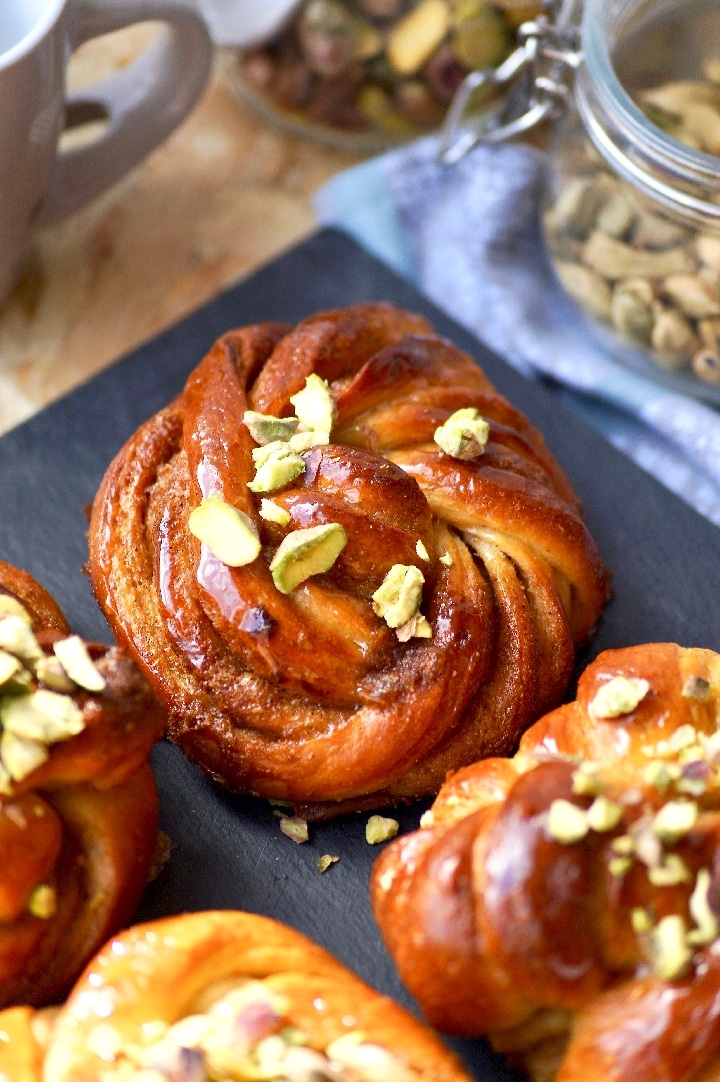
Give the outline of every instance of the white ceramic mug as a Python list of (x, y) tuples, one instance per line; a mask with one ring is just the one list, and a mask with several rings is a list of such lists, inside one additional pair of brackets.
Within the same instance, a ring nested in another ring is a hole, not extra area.
[[(0, 0), (0, 301), (10, 291), (30, 250), (33, 228), (63, 219), (108, 188), (166, 137), (177, 126), (198, 99), (206, 83), (212, 57), (212, 45), (204, 21), (193, 7), (180, 0)], [(73, 95), (66, 92), (66, 66), (71, 53), (86, 40), (146, 20), (159, 20), (166, 24), (144, 53), (120, 72)], [(107, 120), (106, 130), (95, 142), (70, 150), (57, 149), (63, 128), (101, 117)]]

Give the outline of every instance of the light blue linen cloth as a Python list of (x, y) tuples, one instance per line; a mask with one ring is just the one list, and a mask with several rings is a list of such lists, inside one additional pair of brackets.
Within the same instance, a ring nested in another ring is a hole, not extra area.
[(318, 224), (339, 226), (394, 269), (418, 286), (426, 295), (519, 370), (551, 381), (558, 393), (623, 452), (712, 521), (720, 526), (720, 413), (714, 407), (667, 388), (622, 365), (559, 286), (548, 259), (539, 229), (539, 201), (544, 163), (543, 153), (525, 145), (478, 146), (455, 166), (438, 163), (436, 137), (428, 137), (362, 163), (336, 175), (314, 197)]

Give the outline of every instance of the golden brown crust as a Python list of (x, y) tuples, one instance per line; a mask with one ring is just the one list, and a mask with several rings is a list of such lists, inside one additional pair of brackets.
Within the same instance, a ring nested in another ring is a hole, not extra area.
[[(282, 997), (284, 1022), (301, 1030), (307, 1045), (322, 1051), (329, 1043), (353, 1030), (394, 1055), (410, 1082), (469, 1082), (468, 1076), (452, 1053), (425, 1027), (393, 1001), (373, 990), (316, 944), (294, 930), (269, 918), (233, 911), (187, 914), (133, 927), (112, 939), (91, 962), (54, 1022), (44, 1058), (44, 1077), (57, 1082), (85, 1082), (100, 1077), (101, 1068), (109, 1072), (124, 1061), (123, 1046), (145, 1044), (146, 1023), (172, 1023), (206, 1008), (214, 989), (248, 979), (263, 981), (268, 989)], [(102, 1060), (97, 1050), (97, 1027), (120, 1034), (115, 1053)], [(28, 1043), (27, 1018), (23, 1018), (5, 1055), (13, 1054), (12, 1041)]]
[[(83, 731), (47, 747), (47, 759), (28, 772), (13, 778), (4, 773), (0, 790), (0, 850), (4, 857), (0, 869), (0, 1006), (52, 1003), (64, 995), (88, 959), (112, 932), (130, 919), (147, 879), (157, 840), (157, 795), (147, 759), (152, 746), (163, 733), (165, 719), (160, 704), (130, 658), (119, 649), (89, 643), (88, 651), (106, 684), (102, 692), (90, 692), (72, 684), (64, 692), (81, 712)], [(27, 574), (4, 564), (0, 568), (0, 588), (20, 602), (35, 619), (34, 634), (45, 655), (53, 656), (53, 642), (68, 635), (68, 626), (52, 598)]]
[[(425, 320), (387, 304), (366, 304), (319, 314), (293, 328), (273, 324), (246, 328), (223, 336), (189, 378), (181, 396), (139, 429), (110, 465), (94, 503), (90, 531), (90, 565), (94, 591), (116, 635), (132, 652), (169, 708), (171, 737), (212, 777), (233, 790), (291, 801), (302, 814), (317, 817), (436, 793), (448, 771), (481, 756), (509, 752), (531, 720), (559, 701), (570, 677), (576, 645), (590, 636), (607, 596), (606, 573), (566, 478), (529, 421), (497, 394), (472, 359), (435, 334)], [(247, 486), (254, 476), (253, 440), (242, 419), (247, 408), (281, 417), (293, 412), (289, 399), (313, 372), (329, 380), (338, 411), (330, 443), (303, 452), (305, 472), (271, 496), (291, 518), (286, 528), (259, 518), (260, 499)], [(270, 559), (287, 532), (329, 522), (341, 524), (349, 541), (330, 571), (307, 580), (288, 596), (278, 591), (269, 572)], [(229, 569), (188, 531), (188, 514), (208, 494), (218, 494), (257, 524), (262, 554), (250, 565)], [(373, 612), (371, 598), (390, 568), (397, 563), (419, 567), (425, 578), (423, 610), (433, 628), (432, 638), (403, 641)], [(490, 421), (490, 438), (482, 458), (461, 462), (439, 451), (432, 434), (456, 409), (474, 406)], [(420, 541), (430, 558), (417, 554)]]
[[(372, 896), (376, 917), (401, 976), (431, 1022), (441, 1029), (471, 1036), (489, 1035), (497, 1047), (540, 1079), (557, 1078), (557, 1082), (695, 1082), (710, 1077), (720, 1049), (720, 1024), (715, 1006), (720, 986), (720, 742), (718, 738), (720, 654), (660, 642), (602, 653), (581, 675), (576, 700), (553, 711), (526, 732), (514, 759), (488, 759), (460, 770), (446, 782), (419, 832), (399, 838), (385, 849), (372, 872)], [(619, 689), (624, 698), (615, 717), (601, 702), (603, 687)], [(575, 836), (568, 826), (568, 803), (576, 809), (581, 832)]]

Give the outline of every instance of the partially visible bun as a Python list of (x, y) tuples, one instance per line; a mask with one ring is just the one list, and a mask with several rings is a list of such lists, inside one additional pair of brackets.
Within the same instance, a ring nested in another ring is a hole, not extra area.
[(446, 1032), (490, 1037), (495, 1047), (542, 1082), (705, 1082), (716, 1077), (720, 1051), (720, 742), (720, 654), (661, 642), (602, 653), (581, 675), (576, 700), (547, 715), (527, 732), (514, 759), (489, 759), (456, 772), (443, 787), (418, 831), (395, 840), (384, 851), (372, 872), (373, 905), (383, 936), (403, 979), (431, 1023)]
[(120, 649), (85, 643), (70, 634), (67, 622), (52, 597), (27, 573), (0, 562), (0, 854), (0, 1008), (15, 1004), (39, 1005), (58, 1001), (68, 990), (86, 962), (111, 933), (130, 919), (145, 885), (157, 845), (157, 795), (148, 759), (152, 745), (162, 736), (166, 719), (159, 702), (131, 659)]
[(167, 1078), (259, 1078), (259, 1064), (266, 1064), (265, 1078), (331, 1078), (340, 1082), (471, 1082), (460, 1063), (438, 1038), (396, 1003), (370, 988), (319, 946), (296, 931), (267, 917), (232, 911), (186, 914), (136, 926), (113, 938), (93, 960), (60, 1011), (47, 1020), (26, 1010), (0, 1016), (0, 1029), (9, 1036), (0, 1046), (0, 1074), (15, 1079), (14, 1065), (40, 1064), (42, 1073), (22, 1075), (24, 1081), (130, 1080), (153, 1068)]

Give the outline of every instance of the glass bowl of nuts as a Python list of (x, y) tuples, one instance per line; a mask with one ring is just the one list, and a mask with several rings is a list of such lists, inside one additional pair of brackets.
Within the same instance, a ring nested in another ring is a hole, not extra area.
[(575, 107), (555, 126), (548, 150), (548, 175), (542, 214), (543, 229), (555, 271), (565, 289), (590, 317), (591, 325), (627, 365), (670, 387), (720, 405), (720, 4), (713, 0), (586, 0), (582, 17), (583, 60), (575, 77)]
[(231, 59), (227, 74), (237, 94), (265, 117), (291, 131), (346, 150), (372, 153), (440, 128), (456, 89), (471, 70), (497, 67), (513, 49), (516, 27), (539, 11), (543, 0), (300, 0), (289, 21), (272, 40), (237, 52)]

